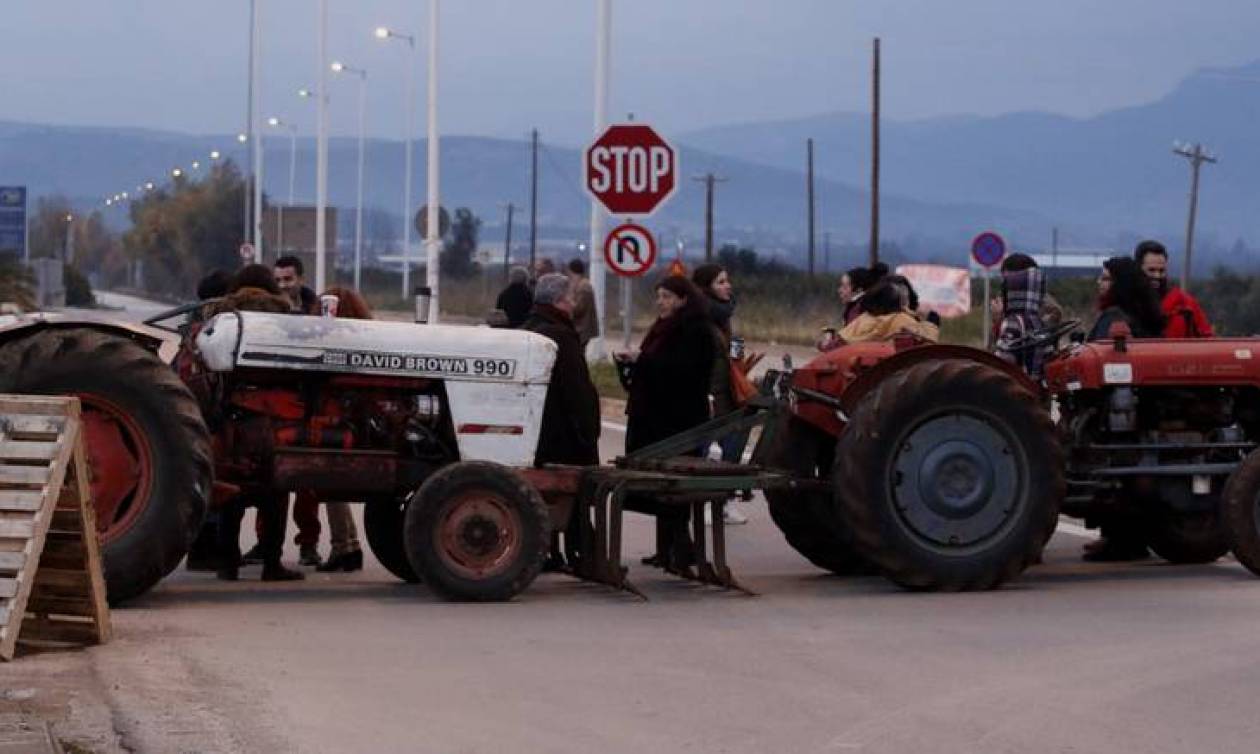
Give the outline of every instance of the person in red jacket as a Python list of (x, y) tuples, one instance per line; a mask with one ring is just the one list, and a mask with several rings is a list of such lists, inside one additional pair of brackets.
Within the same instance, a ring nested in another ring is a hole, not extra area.
[(1213, 337), (1213, 330), (1197, 300), (1184, 290), (1170, 283), (1167, 273), (1168, 261), (1168, 252), (1162, 243), (1152, 240), (1144, 240), (1136, 246), (1134, 254), (1135, 259), (1161, 298), (1161, 309), (1167, 321), (1163, 334), (1164, 338), (1192, 338)]

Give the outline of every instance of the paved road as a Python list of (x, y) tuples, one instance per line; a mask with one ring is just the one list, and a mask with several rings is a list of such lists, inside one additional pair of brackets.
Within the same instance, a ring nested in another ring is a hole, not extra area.
[[(1260, 582), (1234, 563), (1176, 568), (1156, 561), (1104, 566), (1079, 562), (1080, 530), (1061, 526), (1040, 565), (1019, 582), (992, 593), (945, 595), (904, 593), (875, 578), (836, 578), (813, 569), (782, 541), (760, 502), (753, 502), (750, 524), (731, 529), (734, 566), (757, 598), (686, 584), (636, 564), (650, 546), (648, 521), (632, 515), (627, 535), (631, 575), (650, 597), (648, 602), (559, 576), (545, 576), (512, 604), (446, 604), (422, 587), (399, 584), (371, 560), (362, 573), (311, 577), (299, 584), (226, 583), (180, 570), (145, 597), (114, 613), (117, 639), (85, 653), (32, 656), (0, 669), (0, 687), (23, 695), (25, 706), (52, 717), (61, 735), (105, 751), (454, 752), (1142, 752), (1253, 752), (1260, 733), (1254, 702), (1260, 686)], [(617, 452), (622, 439), (615, 427), (605, 429), (604, 454)]]

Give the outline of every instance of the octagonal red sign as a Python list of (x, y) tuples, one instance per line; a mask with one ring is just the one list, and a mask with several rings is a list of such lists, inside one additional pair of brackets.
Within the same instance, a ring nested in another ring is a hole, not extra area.
[(584, 153), (584, 181), (588, 191), (612, 213), (619, 215), (650, 215), (675, 191), (677, 185), (678, 161), (676, 150), (649, 125), (632, 123), (611, 125)]

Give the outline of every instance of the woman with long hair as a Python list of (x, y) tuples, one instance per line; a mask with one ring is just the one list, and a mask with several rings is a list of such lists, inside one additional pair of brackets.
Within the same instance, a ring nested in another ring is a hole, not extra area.
[[(719, 264), (710, 263), (698, 266), (692, 274), (692, 281), (705, 296), (717, 338), (710, 385), (713, 416), (721, 416), (737, 410), (742, 403), (736, 387), (736, 380), (743, 380), (740, 384), (748, 386), (747, 373), (760, 357), (746, 359), (732, 351), (731, 344), (734, 337), (731, 323), (736, 304), (732, 283), (728, 271)], [(730, 434), (721, 440), (722, 461), (740, 463), (748, 438), (748, 432)], [(730, 500), (724, 508), (724, 519), (727, 524), (745, 524), (749, 519)]]
[(1136, 261), (1128, 257), (1113, 257), (1105, 261), (1098, 282), (1099, 289), (1098, 306), (1099, 314), (1089, 334), (1089, 340), (1107, 339), (1113, 324), (1123, 322), (1127, 324), (1133, 337), (1161, 337), (1166, 322), (1157, 295)]
[[(628, 363), (628, 385), (626, 452), (632, 452), (704, 423), (710, 418), (709, 395), (717, 342), (709, 316), (706, 296), (686, 277), (669, 276), (656, 285), (657, 319), (643, 339), (637, 356), (622, 354), (617, 358), (624, 364)], [(688, 512), (686, 506), (662, 505), (651, 499), (633, 499), (626, 507), (657, 516), (657, 555), (644, 562), (675, 570), (685, 569), (694, 561), (694, 553), (687, 529)]]

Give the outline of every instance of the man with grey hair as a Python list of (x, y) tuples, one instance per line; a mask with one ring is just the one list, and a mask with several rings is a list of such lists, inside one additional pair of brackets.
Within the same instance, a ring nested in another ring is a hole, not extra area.
[(516, 328), (521, 326), (529, 316), (530, 310), (533, 303), (533, 296), (528, 285), (529, 279), (529, 273), (524, 267), (516, 266), (509, 271), (509, 283), (500, 293), (496, 301), (496, 309), (503, 311), (506, 316), (509, 327)]
[[(580, 465), (599, 464), (598, 445), (601, 425), (599, 396), (591, 378), (577, 331), (573, 322), (573, 286), (569, 277), (559, 272), (541, 275), (535, 285), (534, 304), (529, 317), (522, 328), (549, 337), (558, 347), (544, 406), (535, 462), (539, 465), (550, 463)], [(572, 564), (580, 538), (576, 529), (580, 522), (575, 517), (566, 529), (565, 550)], [(548, 565), (551, 570), (562, 565), (558, 546), (553, 541), (553, 553)]]

